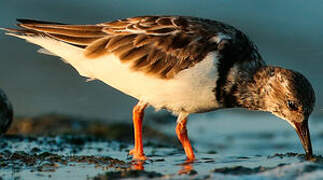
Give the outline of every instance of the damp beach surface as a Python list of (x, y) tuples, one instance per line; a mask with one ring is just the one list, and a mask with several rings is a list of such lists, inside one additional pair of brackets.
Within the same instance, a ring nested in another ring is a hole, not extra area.
[[(89, 120), (69, 116), (55, 115), (48, 115), (31, 118), (17, 118), (7, 134), (1, 138), (0, 147), (0, 176), (4, 179), (60, 179), (64, 178), (73, 179), (106, 179), (135, 178), (146, 179), (150, 178), (163, 179), (180, 179), (184, 178), (197, 179), (274, 179), (278, 178), (291, 179), (299, 178), (316, 179), (323, 178), (323, 158), (322, 154), (323, 144), (323, 126), (322, 115), (316, 113), (310, 120), (310, 126), (315, 157), (314, 161), (305, 161), (302, 147), (294, 130), (285, 122), (266, 113), (241, 111), (225, 111), (218, 113), (210, 113), (193, 115), (188, 125), (189, 134), (196, 152), (197, 161), (191, 164), (185, 162), (185, 155), (175, 136), (175, 118), (169, 115), (150, 116), (152, 120), (144, 122), (144, 148), (149, 160), (143, 163), (139, 162), (133, 162), (127, 153), (133, 146), (132, 124), (128, 123), (109, 123), (95, 119)], [(261, 123), (264, 128), (252, 128), (253, 125), (259, 127)]]

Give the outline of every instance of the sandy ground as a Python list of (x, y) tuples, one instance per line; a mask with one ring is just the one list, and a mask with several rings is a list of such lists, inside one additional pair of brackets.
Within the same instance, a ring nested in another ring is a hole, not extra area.
[[(316, 155), (312, 162), (305, 162), (303, 154), (289, 152), (285, 153), (275, 153), (268, 155), (234, 156), (210, 150), (206, 152), (201, 151), (197, 153), (198, 159), (194, 164), (186, 163), (184, 154), (175, 137), (164, 133), (148, 126), (144, 126), (145, 150), (149, 160), (142, 162), (132, 161), (127, 153), (132, 147), (132, 124), (110, 124), (97, 120), (89, 120), (59, 115), (46, 115), (32, 118), (16, 118), (12, 126), (6, 135), (0, 140), (0, 175), (2, 179), (61, 179), (62, 177), (70, 179), (108, 179), (135, 178), (146, 179), (150, 178), (163, 179), (180, 179), (184, 178), (195, 179), (233, 179), (241, 177), (252, 178), (274, 179), (278, 177), (289, 179), (305, 177), (310, 174), (312, 179), (318, 179), (323, 177), (323, 159), (322, 155)], [(269, 139), (274, 138), (268, 134), (262, 138)], [(226, 143), (230, 144), (229, 139)]]

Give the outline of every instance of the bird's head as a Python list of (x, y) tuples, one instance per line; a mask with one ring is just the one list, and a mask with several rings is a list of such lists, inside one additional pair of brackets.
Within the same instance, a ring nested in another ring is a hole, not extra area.
[(312, 113), (315, 102), (315, 93), (309, 81), (300, 73), (290, 70), (278, 67), (267, 66), (262, 68), (256, 72), (251, 83), (248, 83), (249, 94), (253, 99), (247, 108), (258, 110), (268, 111), (285, 120), (294, 127), (298, 135), (306, 153), (307, 159), (312, 158), (312, 149), (308, 124), (309, 115)]

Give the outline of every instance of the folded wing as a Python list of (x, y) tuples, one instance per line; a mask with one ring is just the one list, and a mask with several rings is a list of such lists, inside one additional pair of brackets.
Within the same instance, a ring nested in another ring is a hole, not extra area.
[[(5, 29), (9, 31), (27, 36), (45, 36), (80, 47), (84, 49), (83, 54), (90, 60), (94, 60), (99, 57), (109, 54), (113, 54), (119, 57), (120, 61), (126, 63), (130, 63), (133, 70), (151, 74), (166, 79), (174, 77), (175, 74), (194, 65), (204, 59), (207, 54), (211, 51), (218, 51), (220, 56), (224, 48), (230, 44), (231, 35), (234, 30), (232, 27), (219, 22), (206, 20), (197, 18), (176, 16), (144, 16), (131, 18), (110, 22), (93, 25), (70, 25), (32, 20), (19, 19), (20, 24), (17, 25), (23, 29)], [(222, 32), (229, 32), (225, 37)]]

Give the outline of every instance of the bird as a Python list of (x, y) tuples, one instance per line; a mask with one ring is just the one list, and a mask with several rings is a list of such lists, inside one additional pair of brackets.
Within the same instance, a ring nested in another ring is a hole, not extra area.
[(60, 57), (65, 62), (75, 68), (80, 75), (91, 80), (99, 80), (124, 93), (137, 99), (138, 103), (133, 107), (134, 143), (134, 148), (129, 151), (134, 160), (143, 161), (147, 159), (143, 149), (142, 132), (142, 124), (145, 108), (151, 106), (157, 110), (165, 109), (177, 116), (176, 134), (189, 162), (193, 162), (196, 158), (189, 138), (186, 124), (190, 114), (208, 112), (228, 108), (243, 108), (258, 111), (268, 111), (289, 123), (296, 131), (305, 151), (307, 160), (313, 157), (308, 121), (315, 105), (315, 93), (310, 82), (299, 72), (277, 66), (267, 65), (261, 55), (256, 45), (240, 30), (228, 24), (219, 21), (196, 17), (186, 16), (156, 15), (133, 17), (95, 24), (76, 25), (25, 19), (17, 19), (19, 28), (3, 28), (7, 34), (26, 40), (31, 43), (41, 46), (39, 52)]
[(0, 89), (0, 136), (7, 132), (13, 120), (13, 108), (11, 103), (6, 95), (2, 89)]

